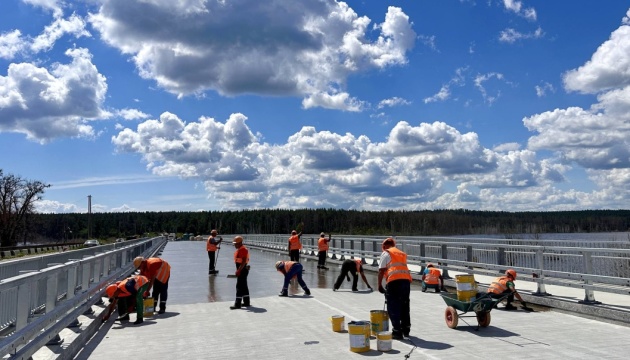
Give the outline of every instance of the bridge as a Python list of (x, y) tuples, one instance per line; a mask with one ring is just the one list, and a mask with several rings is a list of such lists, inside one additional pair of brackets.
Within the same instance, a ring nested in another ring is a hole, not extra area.
[[(224, 245), (218, 260), (219, 276), (207, 276), (208, 261), (204, 242), (168, 242), (158, 239), (144, 239), (135, 244), (87, 256), (75, 265), (72, 261), (0, 281), (0, 306), (5, 336), (0, 342), (0, 354), (6, 358), (61, 359), (93, 359), (140, 356), (158, 359), (220, 359), (235, 358), (274, 359), (300, 356), (304, 359), (334, 359), (373, 356), (396, 358), (466, 359), (505, 356), (511, 359), (554, 358), (569, 359), (592, 358), (625, 359), (630, 346), (627, 342), (630, 307), (624, 277), (597, 274), (606, 271), (621, 271), (614, 264), (628, 262), (628, 251), (620, 246), (582, 247), (541, 245), (490, 241), (475, 244), (452, 240), (448, 243), (439, 239), (400, 239), (399, 244), (409, 253), (412, 272), (420, 271), (427, 261), (441, 262), (451, 277), (460, 273), (473, 273), (482, 286), (489, 283), (507, 260), (519, 270), (518, 288), (530, 304), (538, 304), (535, 312), (492, 310), (490, 327), (477, 329), (475, 318), (461, 318), (457, 329), (449, 329), (444, 322), (445, 303), (438, 294), (421, 292), (416, 280), (411, 295), (412, 336), (406, 341), (393, 341), (393, 351), (382, 353), (376, 350), (376, 340), (371, 340), (371, 351), (363, 353), (350, 352), (349, 334), (332, 332), (329, 318), (334, 315), (344, 315), (345, 321), (370, 319), (370, 310), (384, 309), (384, 297), (377, 292), (367, 292), (360, 283), (358, 293), (351, 292), (346, 282), (338, 292), (331, 291), (342, 256), (363, 258), (369, 282), (374, 286), (376, 282), (374, 238), (347, 238), (334, 244), (328, 271), (316, 269), (313, 242), (305, 238), (304, 278), (313, 294), (307, 298), (298, 287), (291, 287), (289, 299), (277, 297), (283, 278), (272, 268), (275, 261), (286, 258), (286, 236), (246, 236), (246, 244), (251, 250), (251, 272), (248, 278), (253, 307), (229, 311), (235, 295), (235, 280), (225, 276), (233, 271), (231, 246)], [(120, 324), (111, 320), (102, 325), (99, 320), (106, 304), (100, 301), (104, 285), (131, 272), (130, 260), (137, 255), (149, 256), (157, 253), (172, 265), (167, 313), (148, 318), (142, 325)], [(44, 311), (32, 311), (41, 300), (30, 300), (31, 306), (15, 304), (16, 312), (6, 306), (7, 295), (38, 297), (52, 290), (35, 291), (42, 282), (55, 289), (55, 296), (43, 296)], [(560, 263), (557, 247), (563, 254), (589, 271), (566, 272), (559, 268), (551, 270), (545, 259)], [(66, 279), (53, 286), (54, 270), (64, 275)], [(541, 253), (543, 268), (538, 267)], [(471, 252), (475, 261), (467, 261)], [(71, 287), (74, 294), (68, 298)]]

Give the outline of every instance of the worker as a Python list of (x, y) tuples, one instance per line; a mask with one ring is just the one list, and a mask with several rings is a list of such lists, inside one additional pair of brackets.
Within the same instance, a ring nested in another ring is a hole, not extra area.
[(423, 273), (422, 278), (422, 292), (426, 292), (427, 289), (434, 289), (435, 292), (446, 291), (442, 274), (440, 270), (435, 267), (432, 263), (428, 263)]
[(234, 305), (229, 308), (233, 310), (239, 309), (243, 306), (248, 308), (250, 305), (250, 299), (247, 279), (250, 267), (248, 264), (249, 262), (249, 251), (243, 244), (243, 238), (240, 236), (236, 236), (233, 240), (233, 244), (236, 249), (234, 253), (234, 261), (236, 266), (236, 270), (235, 274), (237, 278), (236, 287), (236, 297)]
[(276, 261), (275, 268), (284, 275), (284, 284), (279, 296), (284, 297), (288, 297), (288, 287), (290, 282), (292, 278), (297, 277), (297, 281), (304, 291), (305, 295), (310, 296), (311, 292), (304, 281), (302, 277), (303, 266), (300, 263), (292, 261)]
[(302, 248), (301, 240), (302, 232), (298, 234), (296, 230), (292, 230), (291, 235), (288, 242), (288, 247), (290, 259), (292, 261), (299, 263), (300, 259), (300, 251)]
[(331, 241), (331, 237), (329, 233), (328, 238), (328, 239), (325, 238), (325, 234), (326, 233), (322, 232), (320, 233), (320, 237), (318, 240), (318, 264), (317, 268), (320, 269), (328, 270), (328, 267), (325, 266), (327, 258), (327, 252), (329, 248), (328, 242), (329, 243)]
[(360, 274), (364, 283), (365, 283), (369, 290), (373, 290), (370, 285), (365, 276), (363, 269), (363, 265), (361, 259), (356, 259), (352, 260), (348, 259), (342, 263), (341, 272), (338, 277), (334, 285), (333, 290), (334, 291), (338, 290), (343, 282), (344, 278), (348, 277), (349, 280), (348, 274), (351, 273), (353, 276), (352, 292), (357, 292), (358, 290), (357, 286), (359, 274)]
[(145, 276), (139, 275), (135, 275), (110, 285), (105, 289), (110, 302), (106, 310), (106, 314), (102, 319), (103, 322), (107, 321), (119, 301), (118, 307), (119, 321), (129, 321), (129, 308), (132, 307), (134, 300), (137, 317), (133, 324), (139, 324), (143, 323), (143, 315), (144, 311), (143, 296), (149, 285), (149, 281)]
[(165, 313), (168, 294), (168, 286), (170, 275), (171, 266), (167, 261), (156, 257), (147, 258), (137, 257), (133, 260), (134, 267), (140, 270), (140, 275), (145, 276), (149, 281), (149, 285), (146, 292), (145, 297), (148, 297), (150, 291), (153, 289), (152, 297), (154, 301), (155, 306), (159, 305), (158, 315)]
[(208, 253), (209, 261), (209, 274), (212, 275), (217, 273), (218, 271), (215, 270), (216, 260), (215, 254), (220, 248), (220, 244), (223, 240), (222, 237), (217, 238), (218, 233), (216, 229), (212, 229), (210, 235), (207, 240), (206, 247)]
[[(380, 259), (378, 279), (379, 292), (384, 293), (386, 298), (388, 315), (392, 324), (392, 339), (402, 339), (409, 336), (411, 326), (410, 319), (410, 285), (412, 281), (412, 277), (407, 265), (407, 254), (396, 248), (396, 244), (394, 238), (388, 238), (382, 242), (382, 253)], [(386, 281), (386, 289), (382, 285), (382, 281), (384, 277)]]
[(492, 298), (499, 299), (505, 297), (507, 294), (506, 301), (505, 310), (516, 310), (517, 308), (511, 304), (513, 303), (515, 297), (519, 300), (523, 309), (529, 309), (518, 292), (516, 290), (514, 281), (515, 282), (517, 275), (516, 271), (512, 269), (505, 270), (505, 275), (497, 278), (491, 283), (488, 289), (488, 293)]

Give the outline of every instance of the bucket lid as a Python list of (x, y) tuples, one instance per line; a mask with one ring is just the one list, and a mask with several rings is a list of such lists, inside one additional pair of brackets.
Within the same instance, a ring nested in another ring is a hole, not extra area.
[(358, 325), (360, 326), (368, 324), (369, 326), (370, 322), (368, 321), (351, 321), (347, 324), (354, 325)]

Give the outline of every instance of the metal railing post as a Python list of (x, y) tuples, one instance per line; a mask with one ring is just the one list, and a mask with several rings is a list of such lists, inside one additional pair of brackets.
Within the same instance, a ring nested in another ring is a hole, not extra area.
[(350, 258), (353, 259), (355, 258), (355, 251), (354, 253), (355, 248), (354, 244), (354, 239), (350, 239), (350, 247), (351, 251), (350, 254)]
[[(376, 240), (372, 240), (372, 248), (374, 253), (376, 253), (378, 252), (377, 247), (377, 242)], [(376, 266), (380, 265), (378, 263), (377, 257), (375, 257), (372, 262), (371, 266)]]
[(344, 259), (345, 261), (344, 249), (345, 251), (345, 242), (343, 238), (339, 241), (341, 242), (340, 248), (341, 246), (341, 251), (339, 260), (343, 261)]
[[(585, 290), (585, 296), (584, 300), (577, 301), (582, 304), (594, 305), (597, 304), (601, 304), (601, 302), (595, 300), (594, 292), (588, 285), (592, 285), (592, 281), (588, 279), (584, 279), (584, 284), (586, 285)], [(582, 252), (583, 257), (584, 273), (587, 274), (592, 274), (593, 272), (592, 258), (592, 254), (586, 250)]]
[[(448, 263), (442, 263), (442, 275), (444, 279), (449, 279), (451, 278), (448, 273), (448, 269), (446, 268), (447, 264)], [(442, 244), (441, 248), (442, 250), (442, 259), (443, 259), (447, 260), (448, 258), (447, 244)]]
[(536, 279), (537, 285), (537, 291), (532, 295), (543, 296), (550, 296), (551, 294), (546, 292), (544, 281), (544, 264), (543, 249), (541, 248), (536, 250), (536, 255), (539, 272), (538, 274), (534, 274), (534, 278)]
[(361, 256), (361, 262), (362, 264), (366, 264), (367, 263), (365, 257), (365, 243), (364, 239), (362, 239), (360, 240)]
[[(469, 246), (466, 246), (466, 261), (472, 263), (473, 261), (473, 249), (471, 245), (467, 245)], [(473, 268), (473, 266), (469, 266), (468, 268), (472, 270)]]
[(336, 260), (337, 259), (335, 251), (336, 247), (336, 240), (335, 238), (331, 238), (332, 247), (331, 245), (330, 249), (333, 250), (332, 253), (331, 259), (334, 260)]

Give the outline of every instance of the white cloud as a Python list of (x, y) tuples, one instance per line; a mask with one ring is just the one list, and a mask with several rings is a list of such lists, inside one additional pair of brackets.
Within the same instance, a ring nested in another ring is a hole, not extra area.
[(6, 77), (0, 76), (0, 132), (15, 132), (25, 134), (28, 139), (44, 143), (58, 137), (94, 137), (94, 131), (87, 121), (105, 118), (111, 115), (101, 108), (107, 89), (105, 78), (91, 61), (92, 57), (88, 50), (79, 48), (66, 50), (66, 55), (73, 60), (68, 64), (55, 63), (47, 69), (28, 63), (10, 63)]
[(542, 97), (546, 96), (547, 92), (548, 91), (555, 92), (555, 89), (553, 85), (547, 82), (545, 82), (541, 85), (536, 85), (535, 88), (536, 94), (538, 97)]
[(432, 36), (426, 35), (418, 35), (418, 39), (426, 46), (430, 48), (435, 51), (439, 52), (435, 43), (435, 35), (430, 35)]
[(498, 89), (494, 95), (489, 95), (484, 83), (494, 79), (504, 82), (506, 82), (502, 73), (496, 73), (492, 72), (492, 73), (483, 74), (479, 74), (475, 77), (474, 82), (475, 85), (482, 95), (485, 102), (491, 105), (500, 97), (501, 93)]
[(507, 10), (512, 12), (529, 20), (535, 21), (537, 18), (536, 10), (533, 8), (524, 8), (522, 1), (514, 0), (503, 0), (503, 4)]
[[(212, 90), (227, 96), (244, 94), (298, 96), (304, 98), (304, 108), (319, 106), (350, 111), (359, 111), (359, 101), (344, 91), (345, 83), (349, 75), (407, 63), (406, 54), (414, 45), (416, 36), (409, 18), (399, 7), (389, 7), (383, 22), (372, 26), (373, 31), (369, 31), (370, 19), (358, 16), (346, 3), (333, 1), (304, 1), (297, 5), (290, 2), (257, 2), (254, 6), (250, 1), (236, 0), (226, 3), (201, 1), (173, 2), (129, 2), (104, 0), (99, 12), (90, 16), (90, 21), (108, 44), (131, 56), (142, 77), (156, 81), (159, 86), (172, 93), (182, 96)], [(241, 27), (235, 24), (249, 24)]]
[(43, 33), (34, 38), (30, 46), (31, 51), (35, 53), (42, 51), (50, 50), (52, 48), (56, 41), (66, 34), (72, 34), (75, 38), (86, 37), (91, 37), (91, 35), (85, 28), (85, 22), (80, 16), (73, 14), (68, 19), (56, 18), (53, 23), (45, 27)]
[(424, 99), (424, 103), (428, 103), (447, 100), (450, 96), (451, 94), (450, 89), (448, 85), (443, 85), (439, 91), (437, 93), (430, 97), (428, 97)]
[(377, 106), (378, 109), (381, 109), (385, 107), (392, 107), (404, 105), (409, 105), (412, 103), (411, 102), (403, 98), (395, 97), (387, 99), (385, 99), (380, 101)]
[(512, 151), (516, 151), (520, 149), (520, 144), (513, 142), (509, 143), (506, 143), (498, 145), (493, 148), (494, 151), (501, 153)]
[(537, 39), (542, 37), (545, 35), (542, 29), (539, 27), (532, 33), (522, 33), (512, 28), (508, 28), (502, 31), (499, 36), (499, 41), (509, 43), (513, 43), (520, 40), (527, 39)]
[(143, 112), (137, 109), (131, 109), (125, 108), (127, 109), (122, 109), (117, 111), (117, 115), (122, 118), (126, 120), (146, 119), (150, 117), (150, 115)]
[(34, 205), (36, 212), (41, 213), (71, 213), (78, 212), (83, 209), (79, 209), (75, 204), (64, 203), (57, 201), (42, 199), (43, 200), (35, 201)]
[(63, 14), (63, 0), (21, 0), (25, 3), (48, 10), (52, 12), (54, 17), (57, 18), (61, 17)]
[(13, 31), (1, 34), (0, 35), (0, 58), (8, 59), (9, 60), (13, 59), (16, 55), (24, 50), (25, 46), (24, 40), (22, 38), (20, 30), (13, 30)]

